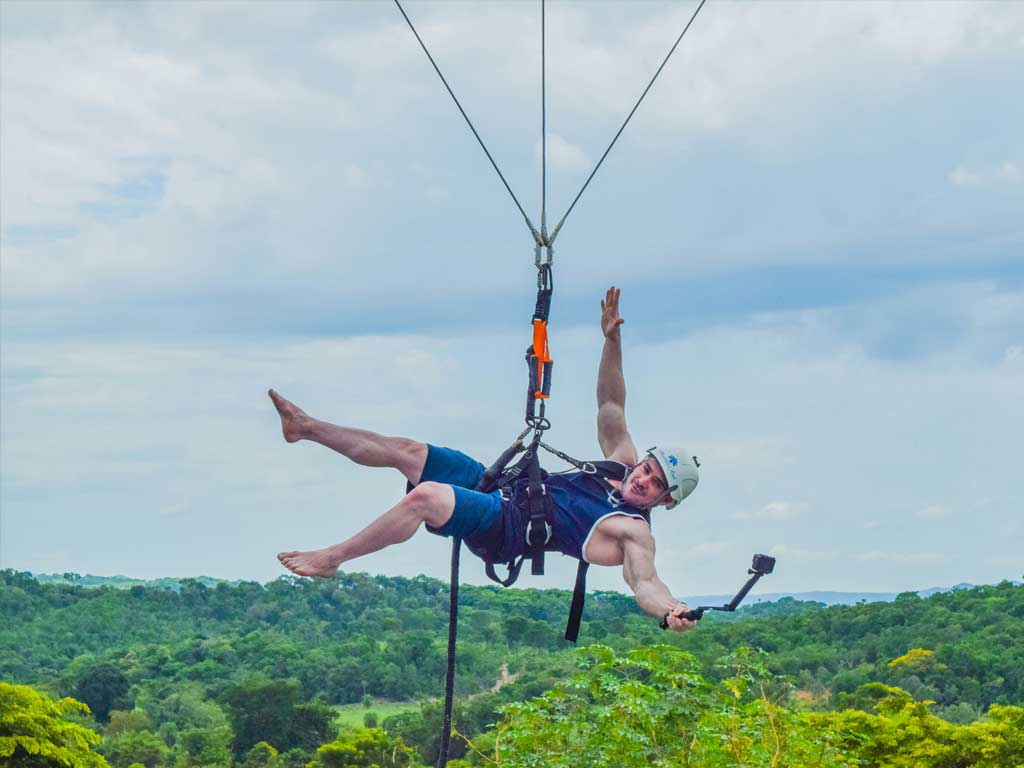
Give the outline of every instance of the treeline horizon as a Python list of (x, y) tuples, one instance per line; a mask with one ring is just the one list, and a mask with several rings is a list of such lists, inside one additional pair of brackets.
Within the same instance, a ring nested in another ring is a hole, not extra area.
[[(900, 595), (912, 592), (924, 597), (939, 593), (992, 585), (1008, 581), (1015, 585), (1022, 585), (1024, 581), (1008, 578), (982, 584), (962, 582), (947, 586), (933, 586), (924, 588), (861, 592), (857, 591), (815, 589), (798, 592), (765, 592), (757, 590), (747, 598), (740, 610), (754, 604), (776, 602), (786, 598), (821, 603), (826, 606), (835, 605), (851, 605), (863, 602), (890, 602)], [(264, 584), (271, 583), (252, 579), (217, 577), (205, 575), (189, 576), (136, 577), (123, 574), (105, 575), (71, 572), (43, 572), (23, 571), (42, 583), (62, 583), (67, 582), (86, 587), (109, 586), (123, 589), (133, 586), (159, 587), (178, 590), (183, 581), (198, 582), (210, 587), (223, 583), (233, 587), (245, 582)], [(686, 596), (679, 598), (692, 603), (720, 599), (725, 603), (733, 593)], [(624, 590), (613, 590), (629, 597), (630, 593)], [(372, 576), (365, 572), (351, 572), (363, 576)]]

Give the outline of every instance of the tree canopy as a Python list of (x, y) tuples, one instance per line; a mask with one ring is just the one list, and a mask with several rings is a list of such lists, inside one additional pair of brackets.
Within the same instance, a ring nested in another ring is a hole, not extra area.
[[(662, 632), (626, 595), (599, 592), (589, 597), (580, 640), (601, 644), (578, 652), (560, 638), (570, 594), (565, 591), (463, 587), (452, 757), (463, 764), (528, 765), (531, 756), (557, 766), (557, 750), (593, 764), (754, 765), (803, 765), (866, 765), (989, 768), (1018, 754), (1024, 679), (1024, 587), (1007, 582), (923, 598), (907, 595), (890, 603), (830, 607), (791, 600), (751, 606), (732, 616), (707, 615), (696, 631), (682, 635)], [(288, 768), (381, 763), (384, 746), (400, 765), (434, 764), (438, 750), (447, 618), (447, 584), (426, 578), (404, 579), (345, 574), (326, 582), (287, 577), (268, 584), (185, 581), (88, 588), (77, 577), (43, 584), (26, 574), (0, 570), (0, 678), (37, 697), (20, 710), (38, 710), (35, 727), (54, 737), (38, 748), (31, 729), (2, 734), (7, 765), (59, 766), (60, 750), (84, 747), (89, 757), (70, 764), (119, 768)], [(358, 708), (357, 726), (341, 726), (341, 709)], [(956, 752), (973, 756), (964, 764), (945, 759)], [(895, 761), (900, 750), (917, 757), (918, 763)]]

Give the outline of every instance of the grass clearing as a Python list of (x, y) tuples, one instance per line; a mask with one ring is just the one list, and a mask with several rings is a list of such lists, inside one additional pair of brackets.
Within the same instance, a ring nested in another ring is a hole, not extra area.
[(371, 711), (377, 715), (378, 725), (382, 725), (384, 720), (391, 716), (411, 711), (419, 711), (419, 703), (412, 701), (391, 701), (375, 699), (369, 708), (360, 703), (335, 706), (336, 716), (333, 723), (337, 727), (363, 727), (365, 714)]

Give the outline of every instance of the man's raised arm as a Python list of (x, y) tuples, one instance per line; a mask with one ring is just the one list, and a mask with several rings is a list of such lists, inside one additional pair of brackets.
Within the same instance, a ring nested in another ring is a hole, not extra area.
[(660, 619), (667, 616), (669, 628), (679, 631), (689, 630), (696, 626), (696, 622), (679, 618), (676, 614), (688, 610), (687, 606), (673, 597), (669, 589), (658, 577), (654, 565), (655, 543), (649, 529), (642, 525), (631, 525), (622, 540), (623, 556), (623, 577), (634, 593), (638, 604), (646, 613)]
[(620, 290), (612, 287), (607, 292), (601, 303), (602, 311), (601, 326), (605, 339), (599, 368), (597, 384), (598, 418), (598, 440), (604, 456), (631, 465), (636, 463), (637, 451), (627, 430), (624, 411), (626, 391), (622, 367), (621, 333), (619, 327), (624, 321), (618, 314)]

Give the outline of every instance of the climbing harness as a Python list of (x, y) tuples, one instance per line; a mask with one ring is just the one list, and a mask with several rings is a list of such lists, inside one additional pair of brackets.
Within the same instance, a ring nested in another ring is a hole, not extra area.
[[(611, 503), (622, 498), (609, 480), (624, 481), (631, 469), (622, 463), (605, 461), (581, 462), (547, 445), (541, 437), (552, 426), (545, 413), (547, 400), (550, 396), (553, 366), (547, 329), (553, 291), (552, 271), (555, 241), (563, 225), (706, 2), (701, 0), (688, 21), (568, 208), (549, 235), (546, 214), (546, 45), (545, 1), (541, 0), (541, 94), (542, 182), (540, 229), (535, 227), (399, 1), (395, 0), (396, 5), (525, 221), (534, 242), (534, 262), (537, 269), (537, 297), (532, 321), (533, 331), (532, 342), (526, 353), (529, 375), (525, 417), (526, 427), (519, 436), (485, 472), (475, 490), (487, 492), (505, 488), (526, 475), (527, 501), (526, 553), (507, 564), (508, 574), (503, 578), (497, 575), (494, 561), (484, 556), (488, 577), (506, 587), (515, 582), (525, 559), (530, 559), (532, 575), (543, 575), (545, 552), (552, 547), (552, 524), (554, 506), (544, 482), (547, 475), (541, 467), (538, 454), (542, 448), (599, 480), (605, 488)], [(447, 766), (451, 733), (458, 609), (458, 581), (462, 539), (455, 537), (452, 542), (448, 650), (443, 722), (437, 767)], [(584, 601), (588, 563), (580, 558), (565, 636), (572, 643), (577, 639)], [(506, 467), (519, 452), (524, 454), (510, 469)]]

